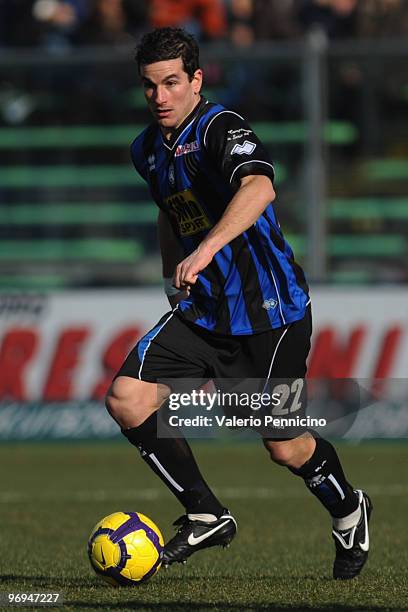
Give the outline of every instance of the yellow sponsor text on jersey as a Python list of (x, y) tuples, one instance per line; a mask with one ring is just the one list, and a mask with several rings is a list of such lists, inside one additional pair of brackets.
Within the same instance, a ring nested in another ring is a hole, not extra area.
[(176, 219), (180, 232), (180, 236), (189, 236), (210, 228), (212, 226), (202, 207), (195, 197), (191, 190), (187, 189), (167, 197), (164, 201), (169, 210), (169, 213)]

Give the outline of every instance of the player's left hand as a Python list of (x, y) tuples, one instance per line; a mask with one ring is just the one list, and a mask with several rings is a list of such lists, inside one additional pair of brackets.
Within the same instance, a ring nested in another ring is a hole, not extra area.
[(173, 283), (176, 288), (182, 289), (187, 288), (196, 283), (199, 274), (211, 261), (213, 257), (213, 253), (201, 243), (196, 250), (178, 264), (174, 276)]

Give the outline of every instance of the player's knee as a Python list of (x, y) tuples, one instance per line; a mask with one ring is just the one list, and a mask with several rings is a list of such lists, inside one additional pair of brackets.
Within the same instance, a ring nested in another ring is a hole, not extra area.
[(289, 465), (292, 459), (293, 455), (293, 450), (290, 444), (286, 441), (277, 441), (265, 440), (264, 444), (269, 453), (271, 460), (276, 463), (283, 466)]
[(119, 377), (113, 383), (107, 393), (105, 402), (107, 410), (114, 420), (118, 422), (121, 427), (136, 427), (143, 423), (150, 415), (159, 408), (157, 394), (153, 390), (149, 388), (150, 384), (139, 380), (126, 377)]
[(299, 468), (309, 460), (314, 451), (315, 442), (312, 436), (302, 436), (289, 440), (264, 440), (264, 444), (269, 453), (271, 460), (280, 465), (295, 468)]

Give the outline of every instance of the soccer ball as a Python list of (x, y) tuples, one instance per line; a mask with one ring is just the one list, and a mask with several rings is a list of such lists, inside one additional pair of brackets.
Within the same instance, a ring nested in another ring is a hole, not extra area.
[(128, 586), (137, 585), (147, 580), (156, 574), (160, 568), (162, 562), (164, 541), (161, 532), (151, 519), (140, 513), (132, 512), (116, 512), (107, 516), (96, 524), (90, 535), (88, 543), (88, 554), (92, 567), (101, 578), (113, 586)]

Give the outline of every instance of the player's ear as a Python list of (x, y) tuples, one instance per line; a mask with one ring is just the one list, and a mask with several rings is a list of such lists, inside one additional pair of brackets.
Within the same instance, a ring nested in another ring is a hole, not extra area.
[(197, 69), (194, 73), (193, 77), (192, 78), (193, 88), (194, 94), (198, 95), (200, 93), (202, 85), (203, 78), (203, 74), (201, 69)]

